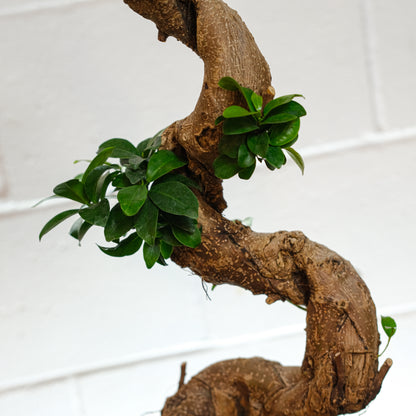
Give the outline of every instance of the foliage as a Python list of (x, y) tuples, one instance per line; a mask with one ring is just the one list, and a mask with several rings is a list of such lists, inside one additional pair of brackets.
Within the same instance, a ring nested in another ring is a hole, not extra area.
[[(161, 131), (153, 137), (143, 141), (136, 146), (124, 139), (118, 138), (110, 139), (100, 145), (96, 156), (89, 164), (84, 173), (55, 187), (53, 197), (60, 197), (81, 203), (79, 208), (61, 212), (48, 221), (40, 232), (39, 239), (65, 220), (75, 215), (79, 216), (70, 229), (70, 235), (80, 242), (88, 230), (93, 226), (102, 227), (106, 241), (115, 243), (110, 247), (98, 246), (103, 253), (117, 258), (134, 254), (143, 246), (143, 255), (147, 267), (151, 268), (156, 262), (165, 266), (175, 246), (197, 247), (201, 240), (201, 233), (197, 224), (198, 212), (198, 200), (190, 188), (197, 186), (194, 182), (176, 171), (187, 163), (168, 150), (160, 150)], [(109, 159), (119, 159), (119, 163), (109, 162)]]
[(293, 99), (302, 95), (296, 94), (288, 95), (279, 97), (269, 102), (263, 107), (263, 98), (250, 89), (242, 86), (231, 77), (224, 77), (219, 82), (220, 87), (227, 90), (238, 92), (244, 99), (247, 105), (247, 109), (237, 105), (233, 105), (226, 108), (221, 116), (217, 118), (216, 125), (222, 123), (223, 133), (218, 149), (220, 154), (214, 162), (215, 175), (224, 180), (237, 174), (242, 179), (250, 179), (255, 169), (257, 160), (260, 162), (265, 161), (267, 167), (271, 170), (280, 169), (286, 162), (285, 153), (291, 157), (304, 174), (304, 162), (302, 158), (291, 146), (297, 141), (300, 124), (300, 117), (306, 115), (305, 109)]
[(397, 329), (397, 325), (394, 319), (388, 316), (383, 316), (382, 315), (381, 320), (382, 327), (384, 331), (388, 338), (387, 344), (386, 345), (384, 349), (379, 355), (379, 358), (386, 351), (389, 345), (391, 339), (394, 335), (395, 334)]

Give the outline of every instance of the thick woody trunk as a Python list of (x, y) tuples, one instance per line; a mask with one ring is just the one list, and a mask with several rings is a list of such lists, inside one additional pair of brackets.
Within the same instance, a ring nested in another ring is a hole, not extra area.
[(205, 68), (202, 90), (196, 108), (188, 117), (173, 124), (165, 132), (162, 145), (188, 157), (188, 175), (200, 183), (202, 190), (198, 197), (200, 206), (199, 219), (203, 234), (201, 245), (195, 249), (176, 248), (171, 258), (182, 267), (188, 267), (208, 282), (219, 284), (227, 283), (246, 288), (255, 294), (266, 294), (269, 305), (278, 300), (287, 300), (307, 307), (307, 339), (304, 359), (301, 367), (288, 367), (259, 358), (230, 360), (212, 365), (193, 378), (186, 385), (181, 382), (177, 394), (167, 400), (162, 415), (167, 416), (227, 416), (334, 415), (359, 411), (377, 395), (383, 379), (392, 362), (388, 359), (378, 371), (378, 352), (379, 340), (375, 309), (368, 289), (350, 263), (326, 247), (311, 241), (300, 232), (257, 233), (239, 223), (227, 221), (221, 214), (226, 205), (222, 193), (221, 181), (213, 175), (212, 163), (217, 155), (217, 147), (221, 132), (213, 123), (226, 106), (239, 102), (237, 95), (218, 88), (218, 81), (224, 76), (231, 76), (243, 85), (249, 87), (262, 96), (267, 103), (274, 95), (269, 68), (250, 33), (236, 12), (220, 0), (123, 0), (136, 12), (155, 23), (159, 32), (159, 41), (174, 36), (197, 53), (204, 62)]

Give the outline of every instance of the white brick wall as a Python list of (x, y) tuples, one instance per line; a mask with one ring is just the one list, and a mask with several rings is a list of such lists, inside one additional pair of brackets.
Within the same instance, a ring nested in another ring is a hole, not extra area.
[[(212, 362), (229, 357), (261, 355), (287, 364), (300, 365), (304, 346), (304, 313), (286, 304), (265, 305), (263, 297), (254, 297), (235, 287), (218, 287), (207, 301), (199, 279), (174, 265), (147, 271), (140, 256), (119, 260), (105, 257), (94, 246), (98, 234), (87, 236), (81, 250), (66, 234), (68, 223), (37, 243), (38, 230), (61, 206), (48, 205), (29, 210), (30, 202), (49, 195), (53, 186), (78, 172), (72, 161), (90, 156), (104, 139), (123, 136), (137, 142), (192, 111), (201, 87), (202, 62), (176, 40), (160, 44), (153, 24), (136, 15), (119, 0), (23, 0), (0, 3), (0, 416), (90, 416), (137, 415), (162, 408), (164, 398), (176, 390), (180, 363), (186, 359), (190, 376)], [(400, 327), (387, 354), (396, 361), (377, 400), (369, 408), (366, 415), (408, 414), (411, 408), (411, 375), (416, 369), (413, 351), (416, 311), (416, 286), (413, 265), (416, 219), (414, 159), (416, 152), (415, 84), (416, 56), (414, 20), (416, 6), (409, 0), (390, 2), (382, 0), (328, 0), (283, 2), (230, 0), (230, 5), (239, 10), (269, 62), (278, 93), (300, 92), (306, 96), (307, 113), (299, 146), (308, 164), (304, 178), (293, 164), (276, 174), (259, 170), (248, 183), (232, 179), (225, 184), (229, 218), (254, 217), (255, 230), (302, 229), (311, 238), (329, 246), (353, 262), (367, 282), (380, 313), (393, 314)]]

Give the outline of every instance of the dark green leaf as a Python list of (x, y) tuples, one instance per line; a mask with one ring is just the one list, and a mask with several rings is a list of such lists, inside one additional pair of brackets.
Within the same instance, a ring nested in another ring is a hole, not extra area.
[(251, 112), (252, 111), (256, 111), (255, 107), (251, 99), (253, 92), (254, 91), (250, 89), (245, 87), (240, 87), (239, 91), (243, 96)]
[(163, 266), (167, 266), (167, 264), (163, 256), (160, 254), (158, 259), (157, 262), (159, 264)]
[(252, 135), (248, 138), (247, 143), (248, 147), (253, 153), (262, 157), (266, 157), (267, 152), (269, 145), (269, 137), (267, 133), (268, 132), (260, 132), (262, 133)]
[(244, 143), (245, 137), (244, 135), (234, 135), (230, 136), (224, 135), (220, 140), (218, 148), (220, 154), (223, 154), (231, 158), (237, 159), (238, 155), (238, 150), (241, 144)]
[(132, 184), (135, 184), (145, 179), (146, 177), (146, 169), (145, 167), (141, 167), (137, 169), (133, 169), (127, 168), (125, 172), (126, 177), (127, 177)]
[(107, 199), (100, 200), (100, 202), (80, 210), (80, 216), (86, 221), (91, 224), (104, 227), (106, 224), (110, 214), (110, 207), (109, 203)]
[(161, 241), (160, 244), (160, 252), (164, 259), (169, 259), (173, 251), (173, 246), (172, 246), (164, 241)]
[(225, 118), (221, 115), (222, 116), (217, 117), (214, 123), (215, 123), (215, 126), (219, 125)]
[(271, 101), (265, 106), (263, 114), (265, 118), (269, 113), (269, 112), (278, 107), (285, 104), (289, 103), (293, 98), (297, 97), (301, 97), (305, 98), (302, 95), (298, 94), (290, 94), (292, 95), (287, 95), (279, 97)]
[(277, 113), (279, 114), (274, 114), (270, 115), (260, 123), (261, 125), (276, 124), (286, 123), (294, 120), (298, 118), (296, 115), (288, 113)]
[(253, 165), (240, 171), (238, 174), (238, 175), (241, 179), (248, 180), (252, 175), (255, 169), (256, 164), (254, 163)]
[(179, 182), (171, 182), (167, 183), (162, 183), (153, 185), (148, 194), (153, 203), (163, 211), (177, 215), (181, 215), (196, 219), (198, 218), (198, 201), (196, 197), (187, 186)]
[(247, 116), (258, 113), (258, 111), (252, 111), (250, 112), (241, 106), (233, 105), (226, 108), (223, 113), (223, 117), (226, 119), (233, 118), (238, 118)]
[(146, 266), (149, 270), (156, 262), (159, 258), (160, 254), (160, 245), (158, 244), (148, 245), (146, 242), (143, 247), (143, 255), (146, 265)]
[(122, 257), (131, 255), (137, 252), (140, 248), (143, 240), (136, 233), (132, 233), (126, 238), (121, 241), (114, 247), (103, 247), (98, 245), (99, 249), (106, 254), (110, 256), (117, 257)]
[(95, 203), (98, 202), (101, 192), (101, 187), (104, 181), (104, 180), (100, 181), (104, 173), (110, 169), (112, 169), (112, 165), (100, 165), (95, 168), (90, 172), (86, 178), (84, 186), (85, 192), (88, 196), (89, 200)]
[(299, 131), (300, 125), (300, 119), (296, 119), (286, 124), (278, 124), (273, 126), (270, 130), (269, 136), (270, 138), (270, 144), (276, 146), (282, 146), (290, 142), (297, 137)]
[(238, 165), (243, 168), (246, 168), (252, 166), (255, 162), (255, 157), (254, 155), (248, 148), (245, 144), (243, 144), (239, 147), (238, 156)]
[(188, 233), (174, 226), (171, 228), (176, 239), (184, 245), (188, 247), (194, 248), (198, 246), (201, 242), (201, 235), (200, 231), (198, 227), (195, 227), (194, 232), (192, 233)]
[(218, 83), (218, 84), (220, 87), (226, 90), (232, 91), (236, 91), (240, 89), (241, 87), (239, 83), (231, 77), (222, 77)]
[[(191, 233), (193, 232), (195, 227), (197, 223), (196, 219), (194, 219), (184, 216), (175, 215), (164, 212), (163, 211), (162, 216), (164, 220), (166, 220), (168, 224), (173, 225), (178, 228), (180, 228), (185, 231)], [(172, 242), (170, 244), (174, 245)]]
[(239, 172), (241, 169), (236, 159), (232, 159), (225, 155), (221, 155), (216, 158), (213, 164), (215, 174), (218, 178), (222, 179), (226, 179), (230, 178)]
[(140, 209), (143, 205), (146, 200), (147, 196), (147, 189), (145, 185), (136, 185), (128, 187), (121, 189), (118, 193), (117, 198), (124, 213), (128, 216), (132, 216), (136, 214)]
[(290, 147), (297, 142), (298, 138), (298, 137), (297, 135), (294, 139), (289, 142), (285, 144), (280, 146), (282, 148), (286, 148)]
[(289, 147), (290, 148), (286, 148), (285, 150), (298, 166), (301, 170), (303, 176), (304, 173), (304, 169), (305, 167), (304, 162), (300, 154), (295, 151), (294, 149)]
[(186, 165), (186, 162), (181, 160), (172, 152), (168, 150), (161, 150), (156, 153), (152, 155), (149, 161), (147, 168), (147, 181), (151, 182), (168, 173), (173, 170)]
[[(173, 234), (173, 233), (170, 226), (166, 226), (158, 230), (158, 235), (162, 242), (164, 242), (171, 246), (177, 246), (181, 245), (181, 243), (177, 241)], [(192, 230), (196, 226), (192, 225)], [(190, 219), (186, 217), (180, 217), (183, 218)]]
[(78, 218), (74, 223), (71, 228), (69, 234), (80, 242), (83, 238), (88, 230), (93, 226), (89, 223), (85, 221), (81, 218)]
[(189, 187), (201, 190), (201, 188), (196, 182), (189, 178), (185, 176), (180, 174), (171, 173), (166, 175), (165, 175), (157, 180), (155, 183), (176, 182), (180, 182), (184, 184)]
[(386, 316), (382, 316), (381, 319), (382, 326), (384, 331), (389, 338), (391, 338), (395, 333), (397, 329), (397, 325), (394, 319), (390, 317)]
[(107, 160), (112, 154), (113, 150), (113, 148), (108, 148), (101, 150), (98, 154), (91, 162), (84, 173), (83, 177), (82, 178), (82, 182), (85, 183), (86, 179), (91, 171), (97, 167), (104, 164)]
[(147, 159), (141, 157), (141, 156), (136, 155), (127, 159), (127, 163), (124, 164), (124, 166), (128, 167), (134, 170), (137, 169), (147, 161)]
[(277, 168), (280, 168), (286, 161), (285, 155), (284, 155), (282, 150), (278, 147), (270, 146), (269, 147), (266, 157), (267, 162), (273, 166)]
[(135, 218), (135, 222), (134, 224), (137, 234), (145, 241), (150, 245), (153, 245), (155, 241), (158, 219), (159, 211), (157, 207), (147, 198), (144, 204)]
[(245, 117), (230, 119), (226, 119), (223, 124), (223, 133), (226, 135), (231, 135), (242, 134), (253, 131), (257, 130), (258, 126), (256, 122), (251, 115), (247, 117)]
[(251, 100), (253, 104), (255, 109), (258, 111), (260, 111), (262, 108), (263, 102), (263, 98), (259, 95), (254, 92), (253, 92), (251, 96)]
[(136, 147), (132, 143), (127, 140), (119, 138), (113, 138), (102, 143), (99, 147), (98, 151), (100, 152), (105, 149), (112, 148), (111, 157), (118, 158), (128, 158), (134, 155), (138, 154)]
[(107, 241), (112, 241), (117, 239), (125, 235), (133, 226), (133, 217), (126, 216), (121, 209), (120, 204), (117, 204), (111, 209), (110, 214), (104, 229), (104, 234)]
[(125, 173), (122, 173), (118, 175), (113, 179), (112, 184), (115, 188), (122, 188), (126, 187), (131, 186), (133, 185), (128, 178)]
[(39, 235), (39, 242), (43, 236), (54, 228), (62, 222), (68, 218), (78, 213), (80, 211), (77, 209), (73, 209), (71, 210), (63, 211), (55, 216), (45, 224), (45, 225), (42, 229)]
[(120, 175), (120, 172), (116, 171), (118, 172), (113, 172), (109, 174), (104, 174), (100, 179), (100, 180), (97, 185), (97, 192), (100, 192), (99, 197), (99, 199), (102, 199), (106, 197), (107, 191), (109, 186), (115, 178), (119, 175)]
[(83, 183), (76, 179), (72, 179), (68, 181), (60, 184), (56, 186), (53, 190), (54, 194), (66, 198), (85, 204), (88, 204), (88, 198), (85, 192), (84, 185)]
[(295, 115), (297, 117), (301, 117), (307, 115), (306, 111), (303, 106), (298, 103), (294, 101), (291, 101), (287, 103), (275, 108), (271, 110), (266, 118), (270, 117), (275, 114), (282, 114), (282, 113)]

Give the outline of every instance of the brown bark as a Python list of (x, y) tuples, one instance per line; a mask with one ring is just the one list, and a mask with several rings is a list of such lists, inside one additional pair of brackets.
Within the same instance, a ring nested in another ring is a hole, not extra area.
[(177, 394), (167, 400), (162, 415), (167, 416), (227, 416), (334, 415), (359, 411), (377, 395), (384, 377), (392, 363), (389, 359), (378, 372), (378, 353), (379, 339), (375, 309), (369, 291), (350, 263), (326, 247), (311, 241), (300, 232), (257, 233), (239, 223), (229, 221), (220, 214), (226, 205), (223, 198), (221, 182), (213, 174), (212, 163), (217, 155), (217, 147), (221, 132), (213, 123), (226, 106), (239, 102), (235, 94), (218, 88), (218, 80), (224, 76), (231, 76), (242, 84), (261, 94), (266, 102), (274, 96), (269, 68), (250, 33), (236, 12), (220, 0), (124, 0), (133, 10), (156, 23), (161, 41), (172, 35), (195, 51), (203, 59), (205, 67), (202, 91), (194, 111), (186, 118), (176, 122), (165, 131), (163, 145), (185, 155), (188, 159), (188, 174), (201, 184), (199, 220), (203, 233), (202, 244), (195, 249), (176, 248), (171, 258), (182, 267), (188, 267), (208, 282), (219, 284), (227, 283), (243, 287), (255, 294), (265, 294), (270, 304), (277, 300), (288, 300), (296, 304), (307, 306), (307, 337), (305, 355), (301, 367), (288, 367), (259, 358), (230, 360), (212, 365), (184, 384), (184, 366)]

